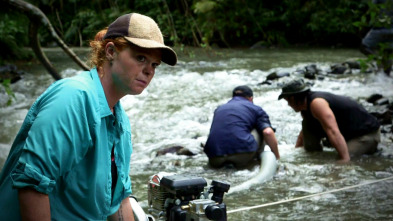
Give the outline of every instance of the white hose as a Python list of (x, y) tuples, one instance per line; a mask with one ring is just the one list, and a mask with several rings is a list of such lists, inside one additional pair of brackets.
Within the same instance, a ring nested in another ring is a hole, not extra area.
[(271, 180), (276, 173), (277, 169), (277, 161), (275, 156), (273, 152), (269, 151), (263, 151), (261, 154), (261, 163), (260, 170), (256, 176), (249, 180), (239, 185), (229, 189), (228, 195), (229, 194), (243, 190), (249, 189), (252, 185), (261, 184), (267, 181)]
[(129, 197), (130, 202), (134, 215), (135, 221), (154, 221), (154, 218), (151, 216), (146, 215), (146, 214), (134, 197)]

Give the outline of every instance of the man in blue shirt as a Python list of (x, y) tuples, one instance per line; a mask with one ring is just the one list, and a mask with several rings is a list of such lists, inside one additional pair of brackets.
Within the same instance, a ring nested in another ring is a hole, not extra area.
[(0, 216), (2, 220), (134, 220), (132, 209), (128, 198), (131, 193), (131, 181), (129, 175), (130, 159), (132, 151), (131, 136), (131, 129), (128, 117), (120, 103), (120, 99), (127, 95), (136, 95), (142, 93), (154, 76), (156, 67), (162, 62), (172, 65), (177, 63), (177, 55), (172, 49), (164, 45), (162, 34), (156, 23), (149, 17), (135, 13), (122, 15), (106, 29), (101, 30), (90, 44), (92, 49), (90, 62), (95, 67), (76, 76), (55, 82), (38, 98), (29, 111), (21, 128), (12, 146), (8, 157), (0, 176)]
[(280, 157), (276, 137), (268, 116), (262, 108), (253, 104), (253, 91), (246, 85), (234, 88), (233, 93), (233, 98), (227, 103), (220, 106), (215, 110), (213, 120), (208, 138), (203, 151), (207, 154), (209, 161), (209, 165), (216, 168), (231, 164), (239, 169), (247, 167), (254, 159), (258, 159), (260, 154), (263, 150), (266, 142), (278, 160)]

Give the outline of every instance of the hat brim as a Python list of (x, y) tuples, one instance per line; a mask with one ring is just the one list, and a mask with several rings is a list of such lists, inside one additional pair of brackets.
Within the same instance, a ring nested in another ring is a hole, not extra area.
[(285, 97), (292, 95), (297, 94), (308, 91), (311, 89), (307, 87), (299, 91), (293, 92), (283, 92), (279, 95), (278, 100), (279, 100)]
[(174, 66), (177, 62), (177, 55), (175, 51), (169, 47), (165, 45), (155, 41), (151, 40), (137, 38), (133, 38), (124, 36), (125, 39), (131, 43), (136, 45), (142, 48), (153, 49), (162, 49), (162, 56), (161, 60), (165, 63), (169, 65)]

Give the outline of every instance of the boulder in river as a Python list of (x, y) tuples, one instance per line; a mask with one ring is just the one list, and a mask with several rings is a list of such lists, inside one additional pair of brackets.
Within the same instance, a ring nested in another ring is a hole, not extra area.
[(24, 72), (20, 70), (18, 70), (16, 66), (12, 64), (6, 64), (8, 65), (1, 66), (0, 69), (0, 83), (4, 82), (5, 80), (9, 79), (11, 83), (14, 83), (22, 79), (22, 74), (23, 76)]
[(335, 64), (331, 66), (331, 71), (328, 73), (333, 74), (350, 74), (352, 73), (351, 69), (347, 66), (342, 64)]
[(169, 146), (171, 147), (166, 147), (161, 149), (157, 151), (156, 156), (160, 156), (169, 153), (180, 155), (192, 156), (197, 155), (186, 148), (182, 146)]
[(274, 72), (270, 74), (266, 77), (266, 80), (273, 80), (287, 76), (291, 75), (287, 72)]
[(383, 98), (384, 97), (380, 94), (373, 94), (365, 100), (368, 102), (374, 104), (374, 102), (378, 100), (379, 99)]

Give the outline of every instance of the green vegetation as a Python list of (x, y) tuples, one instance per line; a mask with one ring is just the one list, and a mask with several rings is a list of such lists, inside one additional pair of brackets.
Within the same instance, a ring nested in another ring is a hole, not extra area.
[[(40, 8), (49, 19), (57, 32), (69, 46), (86, 46), (95, 33), (120, 15), (129, 12), (137, 12), (148, 15), (155, 19), (161, 28), (167, 44), (181, 46), (183, 45), (201, 47), (217, 46), (222, 47), (249, 47), (257, 43), (266, 46), (293, 46), (300, 45), (323, 46), (337, 46), (356, 47), (360, 44), (360, 40), (369, 27), (366, 21), (365, 15), (371, 5), (368, 0), (319, 0), (315, 1), (295, 0), (260, 1), (242, 0), (151, 0), (139, 1), (125, 0), (93, 1), (71, 0), (29, 0), (28, 2)], [(8, 47), (12, 53), (0, 52), (3, 59), (9, 57), (19, 58), (18, 48), (28, 45), (28, 20), (24, 15), (6, 8), (2, 8), (0, 18), (0, 44)], [(54, 44), (49, 34), (40, 31), (41, 46), (47, 46)]]
[[(346, 47), (359, 48), (362, 38), (371, 27), (391, 27), (392, 19), (381, 11), (393, 11), (392, 0), (385, 4), (373, 4), (371, 0), (278, 0), (274, 1), (262, 0), (257, 1), (251, 0), (146, 0), (142, 1), (126, 0), (96, 0), (92, 1), (76, 0), (25, 0), (37, 7), (47, 16), (57, 33), (68, 46), (85, 47), (96, 33), (122, 14), (136, 12), (150, 16), (158, 23), (164, 35), (166, 44), (174, 46), (191, 57), (196, 55), (192, 52), (188, 52), (186, 46), (205, 48), (207, 53), (215, 53), (213, 47), (241, 47), (245, 48), (256, 47), (283, 47), (306, 46), (329, 47)], [(7, 7), (0, 7), (0, 66), (6, 61), (30, 59), (34, 55), (23, 48), (29, 47), (29, 18), (23, 13)], [(386, 46), (382, 45), (377, 53), (369, 56), (360, 62), (364, 68), (371, 62), (375, 61), (379, 64), (392, 57), (391, 53), (387, 54)], [(45, 28), (41, 28), (39, 32), (40, 43), (44, 48), (56, 45), (54, 40)], [(11, 102), (13, 95), (8, 81), (3, 81), (2, 86), (8, 94)]]
[[(117, 17), (125, 13), (136, 12), (148, 15), (155, 19), (161, 28), (168, 45), (206, 47), (214, 46), (223, 47), (250, 47), (256, 44), (263, 47), (310, 46), (333, 47), (358, 47), (362, 38), (370, 27), (392, 21), (381, 17), (379, 11), (387, 6), (371, 4), (371, 0), (317, 0), (313, 1), (299, 0), (256, 1), (246, 0), (146, 0), (142, 1), (126, 0), (93, 1), (73, 0), (28, 0), (28, 2), (40, 8), (49, 19), (60, 37), (70, 46), (87, 46), (89, 39), (93, 38), (95, 33), (107, 25)], [(3, 59), (27, 57), (19, 48), (28, 46), (28, 18), (19, 12), (4, 7), (0, 9), (0, 46), (7, 49), (0, 52)], [(55, 44), (49, 34), (42, 30), (40, 34), (41, 45), (45, 47)]]
[(1, 85), (2, 85), (5, 91), (8, 96), (8, 98), (7, 105), (11, 105), (13, 100), (14, 98), (15, 100), (15, 95), (12, 90), (10, 86), (11, 82), (11, 80), (10, 79), (7, 79), (3, 80), (0, 84)]
[(0, 49), (1, 47), (0, 54), (0, 65), (3, 64), (4, 60), (17, 59), (23, 59), (27, 58), (32, 55), (24, 50), (23, 51), (23, 47), (28, 45), (28, 36), (27, 38), (28, 26), (24, 24), (28, 24), (28, 18), (12, 13), (3, 14), (5, 13), (0, 13)]

